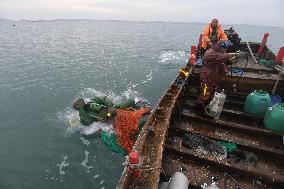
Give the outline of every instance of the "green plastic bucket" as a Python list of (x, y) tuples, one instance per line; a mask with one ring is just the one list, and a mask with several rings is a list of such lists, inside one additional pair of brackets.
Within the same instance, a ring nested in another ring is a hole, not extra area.
[(265, 128), (272, 130), (272, 131), (284, 133), (284, 103), (280, 103), (273, 106), (274, 107), (269, 107), (268, 110), (265, 115), (264, 122)]
[(260, 116), (264, 117), (265, 114), (267, 110), (271, 105), (271, 100), (269, 95), (267, 92), (260, 90), (255, 90), (255, 91), (249, 94), (246, 99), (245, 106), (244, 108), (245, 112), (258, 116)]

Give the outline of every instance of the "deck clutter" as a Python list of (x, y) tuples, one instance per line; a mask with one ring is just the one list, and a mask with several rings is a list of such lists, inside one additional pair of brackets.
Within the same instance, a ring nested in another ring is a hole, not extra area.
[(187, 177), (181, 172), (177, 172), (172, 175), (172, 176), (169, 180), (169, 182), (164, 182), (159, 185), (159, 189), (187, 189), (188, 187), (189, 182)]
[[(243, 43), (235, 31), (230, 28), (231, 36), (238, 41), (237, 46), (233, 46), (229, 51), (236, 52), (243, 52), (243, 57), (237, 59), (233, 65), (228, 67), (228, 71), (221, 82), (220, 87), (226, 97), (218, 101), (218, 93), (208, 109), (208, 115), (201, 115), (195, 110), (199, 94), (205, 92), (200, 87), (200, 69), (202, 62), (198, 49), (192, 47), (191, 57), (186, 67), (181, 70), (177, 78), (161, 98), (157, 106), (152, 112), (141, 132), (132, 150), (139, 160), (133, 165), (126, 166), (118, 185), (117, 189), (128, 188), (134, 189), (151, 188), (168, 189), (171, 183), (171, 177), (177, 173), (186, 177), (188, 181), (187, 187), (180, 187), (180, 189), (189, 188), (215, 189), (236, 188), (248, 189), (267, 188), (284, 188), (284, 147), (283, 143), (284, 127), (284, 106), (281, 102), (284, 97), (284, 84), (283, 77), (280, 73), (284, 65), (276, 58), (281, 56), (282, 51), (276, 56), (266, 47), (269, 34), (265, 34), (262, 43)], [(273, 64), (266, 65), (260, 61), (273, 61)], [(133, 174), (133, 170), (139, 171), (139, 175)]]

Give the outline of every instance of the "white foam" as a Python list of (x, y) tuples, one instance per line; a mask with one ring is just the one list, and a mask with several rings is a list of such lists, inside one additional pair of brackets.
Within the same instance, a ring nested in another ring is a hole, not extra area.
[(128, 164), (129, 156), (127, 154), (125, 157), (125, 161), (120, 165), (125, 166)]
[(65, 170), (64, 172), (63, 170), (64, 167), (68, 167), (69, 165), (69, 163), (66, 163), (66, 161), (68, 158), (68, 156), (63, 156), (63, 161), (59, 164), (55, 165), (59, 167), (59, 173), (60, 175), (64, 175), (65, 174)]
[(115, 103), (121, 98), (119, 95), (115, 94), (111, 91), (105, 92), (98, 91), (92, 88), (87, 88), (81, 91), (79, 96), (75, 96), (77, 97), (73, 100), (80, 98), (83, 98), (85, 102), (89, 102), (94, 96), (106, 96), (112, 100), (114, 104)]
[(93, 166), (89, 165), (91, 166), (87, 166), (87, 163), (90, 161), (88, 160), (89, 152), (87, 151), (85, 151), (85, 158), (81, 163), (82, 166), (88, 169), (87, 172), (90, 171), (88, 170), (93, 168)]
[(80, 119), (78, 111), (75, 110), (69, 107), (63, 110), (64, 111), (59, 111), (57, 114), (58, 120), (63, 123), (65, 127), (67, 127), (65, 134), (65, 136), (68, 136), (72, 134), (81, 130), (84, 126), (80, 123)]
[(97, 174), (92, 177), (95, 179), (99, 178), (99, 174)]
[(86, 135), (91, 135), (95, 133), (99, 130), (102, 130), (106, 132), (111, 133), (113, 132), (113, 125), (109, 123), (93, 122), (92, 124), (88, 126), (81, 129), (81, 134)]
[(106, 180), (101, 180), (100, 183), (101, 186), (105, 181)]
[(159, 62), (162, 63), (168, 63), (174, 61), (179, 61), (186, 62), (188, 57), (187, 57), (185, 52), (183, 51), (162, 51), (160, 56), (159, 58)]
[(90, 145), (90, 142), (86, 139), (83, 137), (82, 137), (79, 139), (83, 142), (82, 143), (88, 146)]
[(63, 122), (64, 122), (65, 125), (69, 125), (70, 127), (70, 120), (80, 120), (79, 113), (79, 112), (69, 107), (63, 110), (64, 111), (59, 111), (57, 114), (58, 119)]

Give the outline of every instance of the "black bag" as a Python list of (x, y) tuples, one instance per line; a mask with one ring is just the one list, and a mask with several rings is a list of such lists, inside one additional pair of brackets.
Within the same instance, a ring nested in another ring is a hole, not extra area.
[(240, 39), (238, 33), (237, 34), (232, 26), (230, 29), (228, 29), (224, 30), (224, 31), (227, 36), (228, 40), (230, 40), (233, 44), (234, 45), (228, 48), (228, 52), (235, 52), (239, 50), (239, 46), (241, 41), (241, 37)]

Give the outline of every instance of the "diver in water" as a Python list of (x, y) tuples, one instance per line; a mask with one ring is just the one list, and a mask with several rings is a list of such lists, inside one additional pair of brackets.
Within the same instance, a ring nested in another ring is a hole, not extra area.
[(101, 97), (96, 97), (92, 98), (89, 102), (85, 103), (84, 99), (80, 98), (74, 101), (73, 106), (73, 108), (79, 111), (80, 120), (81, 124), (86, 126), (91, 124), (94, 122), (104, 122), (114, 117), (115, 117), (117, 108), (118, 109), (124, 109), (131, 108), (136, 109), (145, 105), (145, 101), (143, 104), (143, 101), (138, 101), (136, 104), (134, 99), (129, 99), (125, 102), (114, 105), (112, 101), (108, 98), (108, 97), (105, 96)]
[(112, 110), (113, 104), (111, 100), (109, 98), (105, 97), (96, 97), (92, 99), (91, 100), (91, 101), (87, 103), (81, 98), (77, 99), (73, 104), (73, 108), (79, 111), (80, 121), (82, 125), (89, 125), (95, 121), (102, 121), (106, 120), (106, 119)]
[[(104, 96), (105, 97), (95, 97), (90, 100), (91, 101), (86, 103), (82, 98), (76, 100), (73, 104), (73, 108), (79, 111), (80, 120), (81, 124), (87, 126), (95, 122), (107, 122), (113, 124), (114, 133), (109, 135), (104, 130), (100, 133), (103, 137), (103, 141), (108, 147), (110, 149), (115, 152), (129, 153), (133, 146), (140, 131), (144, 125), (146, 121), (147, 117), (151, 110), (147, 105), (145, 101), (138, 101), (136, 104), (134, 99), (128, 99), (127, 101), (114, 105), (112, 101), (108, 97)], [(108, 142), (113, 140), (114, 138), (116, 142)]]

